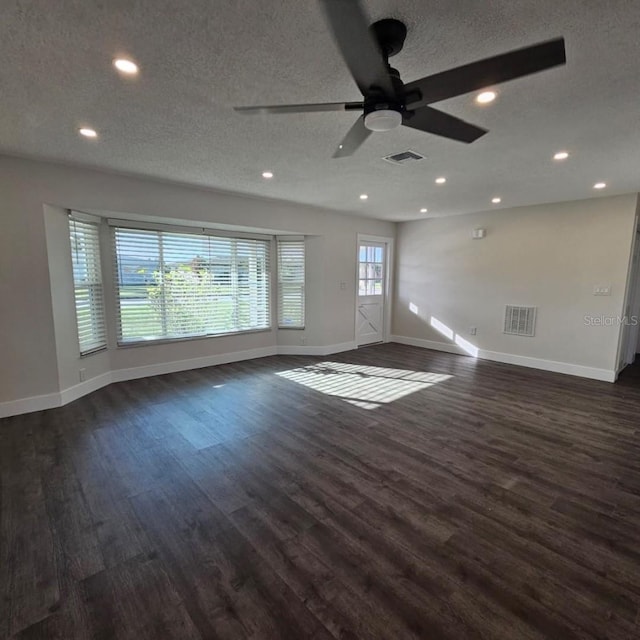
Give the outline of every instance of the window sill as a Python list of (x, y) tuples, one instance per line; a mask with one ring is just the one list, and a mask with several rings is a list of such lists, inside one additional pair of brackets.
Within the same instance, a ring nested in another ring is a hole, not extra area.
[(81, 352), (80, 354), (80, 358), (83, 358), (88, 357), (107, 350), (108, 346), (106, 344), (104, 345), (85, 352)]

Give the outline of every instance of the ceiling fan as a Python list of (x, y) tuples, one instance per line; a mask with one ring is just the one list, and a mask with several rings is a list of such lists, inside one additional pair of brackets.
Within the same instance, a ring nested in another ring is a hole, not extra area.
[(406, 83), (402, 82), (399, 72), (389, 65), (388, 59), (401, 51), (407, 32), (406, 26), (397, 19), (383, 19), (370, 26), (359, 0), (320, 0), (325, 16), (346, 64), (363, 96), (364, 101), (331, 103), (235, 107), (236, 111), (243, 114), (324, 112), (331, 111), (362, 111), (363, 115), (353, 125), (334, 153), (333, 158), (351, 156), (373, 132), (390, 130), (401, 125), (465, 143), (471, 143), (485, 134), (487, 130), (430, 107), (430, 104), (554, 67), (566, 63), (564, 39), (558, 38), (472, 63)]

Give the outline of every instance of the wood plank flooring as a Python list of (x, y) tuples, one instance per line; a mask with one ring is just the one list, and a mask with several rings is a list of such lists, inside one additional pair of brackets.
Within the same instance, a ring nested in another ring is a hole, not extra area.
[(613, 385), (388, 343), (324, 358), (281, 356), (115, 384), (62, 408), (0, 420), (0, 637), (18, 639), (358, 639), (632, 640), (640, 637), (640, 366), (632, 367)]

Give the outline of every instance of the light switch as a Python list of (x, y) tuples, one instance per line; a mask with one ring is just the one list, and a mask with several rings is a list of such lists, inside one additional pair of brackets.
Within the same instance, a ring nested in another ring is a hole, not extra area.
[(611, 296), (611, 286), (609, 285), (595, 285), (593, 291), (593, 295), (596, 296)]

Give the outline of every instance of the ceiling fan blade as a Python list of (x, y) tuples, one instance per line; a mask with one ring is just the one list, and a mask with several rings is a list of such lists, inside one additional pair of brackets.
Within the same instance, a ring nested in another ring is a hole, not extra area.
[(411, 82), (405, 85), (408, 109), (413, 109), (456, 96), (486, 88), (499, 83), (511, 80), (561, 65), (566, 63), (564, 38), (558, 38), (465, 65)]
[(359, 117), (341, 142), (333, 155), (333, 158), (337, 158), (351, 156), (373, 132), (364, 126), (364, 117)]
[(242, 107), (234, 107), (234, 110), (239, 113), (248, 115), (265, 114), (299, 113), (322, 112), (352, 110), (362, 110), (364, 107), (362, 102), (341, 102), (337, 103), (300, 104), (296, 105), (270, 105)]
[(388, 67), (378, 45), (369, 30), (369, 22), (358, 0), (321, 0), (325, 15), (341, 53), (362, 95), (366, 97), (376, 88), (384, 94), (389, 99), (396, 97), (396, 93), (389, 75)]
[(406, 112), (403, 116), (403, 125), (419, 130), (447, 138), (467, 143), (473, 142), (488, 132), (487, 130), (466, 122), (458, 118), (427, 106), (416, 109), (414, 112)]

